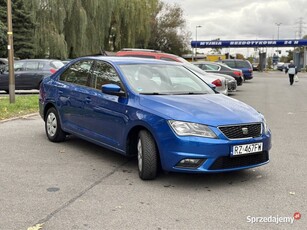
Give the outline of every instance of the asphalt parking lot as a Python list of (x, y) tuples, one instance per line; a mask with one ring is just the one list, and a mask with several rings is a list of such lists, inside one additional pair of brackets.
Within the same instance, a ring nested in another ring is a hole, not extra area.
[[(273, 135), (273, 147), (270, 153), (270, 163), (264, 166), (239, 172), (218, 174), (161, 174), (155, 181), (141, 181), (138, 176), (136, 159), (128, 159), (110, 151), (72, 136), (65, 142), (57, 144), (48, 141), (44, 131), (44, 123), (38, 115), (0, 122), (0, 230), (26, 229), (41, 223), (42, 230), (70, 229), (221, 229), (306, 229), (307, 223), (307, 180), (307, 158), (306, 154), (307, 126), (307, 74), (300, 73), (300, 81), (290, 87), (286, 74), (279, 72), (254, 73), (254, 80), (245, 82), (231, 97), (241, 100), (251, 105), (265, 115)], [(292, 218), (296, 212), (296, 220)], [(288, 220), (294, 223), (284, 222)]]

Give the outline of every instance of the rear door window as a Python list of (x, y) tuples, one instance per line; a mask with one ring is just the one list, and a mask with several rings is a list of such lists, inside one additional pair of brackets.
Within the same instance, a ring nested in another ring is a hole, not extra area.
[(92, 77), (91, 73), (92, 63), (93, 65), (93, 60), (82, 60), (71, 65), (60, 77), (60, 81), (62, 81), (79, 85), (86, 86), (91, 86)]
[(29, 71), (33, 70), (37, 70), (38, 68), (39, 63), (37, 62), (26, 62), (25, 66), (25, 70)]

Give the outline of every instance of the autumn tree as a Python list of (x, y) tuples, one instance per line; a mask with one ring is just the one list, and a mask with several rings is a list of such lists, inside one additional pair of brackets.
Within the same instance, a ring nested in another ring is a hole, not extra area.
[(190, 33), (186, 32), (185, 26), (186, 24), (185, 20), (183, 17), (183, 10), (176, 4), (172, 5), (164, 3), (160, 1), (155, 13), (154, 17), (152, 21), (152, 25), (151, 38), (148, 47), (154, 49), (160, 50), (166, 52), (173, 53), (179, 55), (183, 53), (187, 48), (190, 36)]

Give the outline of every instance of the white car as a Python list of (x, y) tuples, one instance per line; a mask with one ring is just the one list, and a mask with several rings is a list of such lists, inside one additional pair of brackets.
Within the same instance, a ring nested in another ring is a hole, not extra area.
[(216, 86), (215, 90), (220, 93), (225, 94), (223, 95), (228, 95), (228, 82), (226, 78), (220, 74), (212, 73), (208, 73), (194, 65), (188, 62), (184, 62), (184, 66), (189, 69), (195, 74), (199, 76), (201, 78), (207, 83), (212, 84)]

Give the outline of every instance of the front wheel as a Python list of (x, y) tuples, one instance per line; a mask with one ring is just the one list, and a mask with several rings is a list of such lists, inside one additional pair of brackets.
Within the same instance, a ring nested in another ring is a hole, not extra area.
[(158, 169), (158, 154), (156, 145), (154, 140), (152, 136), (149, 132), (145, 130), (142, 130), (139, 132), (137, 144), (138, 160), (138, 169), (140, 178), (144, 180), (151, 180), (156, 178)]
[(47, 113), (45, 119), (45, 128), (46, 134), (49, 140), (53, 142), (59, 142), (64, 141), (66, 137), (66, 133), (62, 130), (60, 122), (59, 117), (57, 110), (53, 107), (47, 111)]

